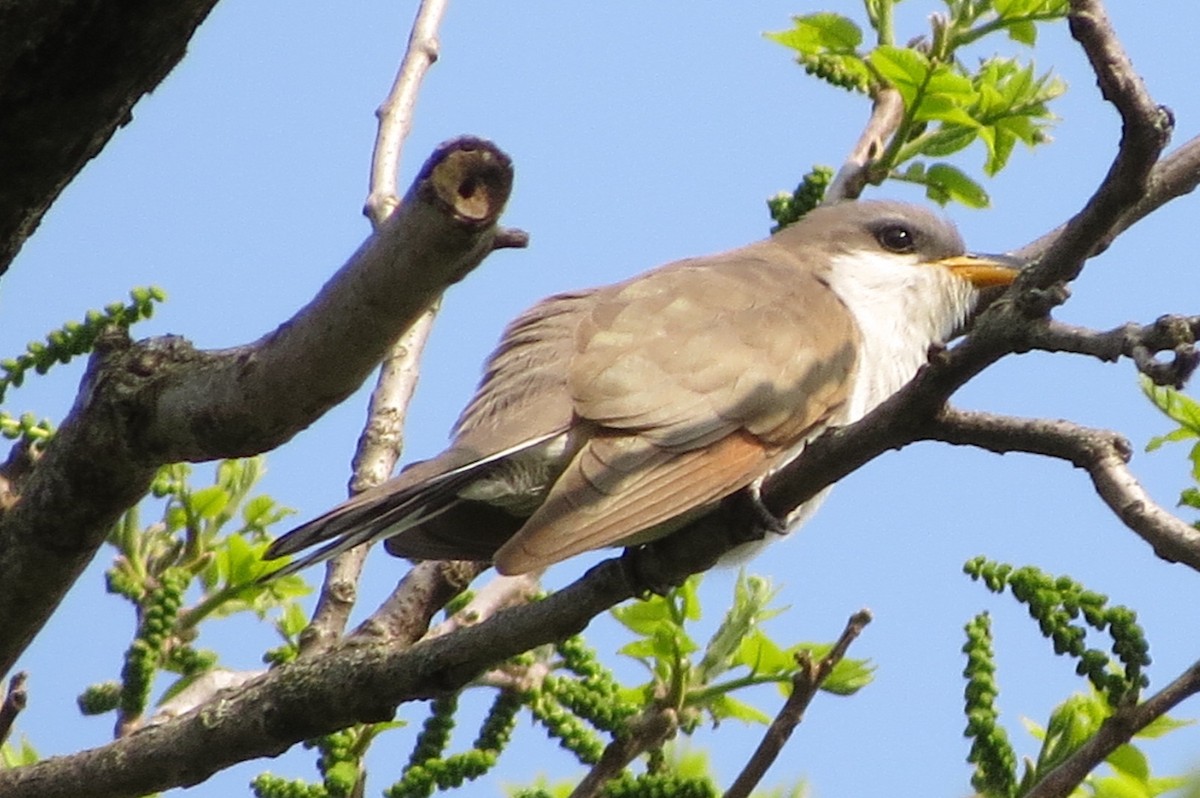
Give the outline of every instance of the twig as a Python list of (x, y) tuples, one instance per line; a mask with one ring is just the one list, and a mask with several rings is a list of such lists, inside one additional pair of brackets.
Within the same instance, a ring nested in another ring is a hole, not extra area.
[[(479, 623), (493, 616), (502, 609), (528, 602), (540, 591), (540, 570), (516, 576), (502, 576), (498, 575), (478, 590), (467, 604), (450, 618), (428, 631), (426, 638), (439, 637)], [(386, 605), (375, 614), (385, 613)], [(487, 567), (481, 564), (480, 571)]]
[(1200, 570), (1200, 531), (1155, 503), (1126, 466), (1132, 452), (1128, 441), (1112, 431), (1088, 428), (1063, 420), (1027, 419), (947, 408), (926, 425), (921, 437), (961, 445), (971, 445), (999, 453), (1018, 451), (1062, 459), (1087, 471), (1100, 497), (1126, 526), (1151, 545), (1158, 556)]
[[(1032, 323), (1025, 329), (1025, 340), (1029, 348), (1052, 352), (1067, 352), (1087, 355), (1113, 363), (1123, 356), (1132, 359), (1139, 370), (1157, 384), (1182, 388), (1200, 362), (1195, 343), (1200, 333), (1200, 316), (1186, 317), (1167, 315), (1148, 325), (1128, 324), (1103, 332), (1050, 320), (1042, 324)], [(1174, 353), (1170, 361), (1159, 361), (1155, 355), (1164, 352)]]
[(629, 733), (613, 740), (605, 749), (600, 759), (590, 770), (571, 793), (569, 798), (595, 798), (610, 780), (616, 777), (637, 757), (647, 751), (661, 746), (676, 734), (678, 727), (678, 716), (674, 709), (662, 707), (650, 707), (630, 723)]
[(806, 651), (797, 655), (798, 670), (792, 679), (792, 692), (766, 731), (759, 745), (723, 798), (747, 798), (777, 758), (820, 687), (844, 657), (849, 647), (872, 619), (871, 611), (864, 609), (852, 615), (833, 649), (818, 662), (814, 663)]
[[(402, 450), (404, 420), (419, 377), (418, 363), (432, 328), (439, 302), (437, 298), (390, 349), (383, 360), (376, 386), (370, 399), (365, 427), (359, 438), (352, 464), (351, 495), (384, 482), (394, 470)], [(372, 161), (369, 193), (364, 210), (377, 230), (398, 204), (398, 171), (403, 145), (411, 129), (416, 100), (423, 77), (438, 57), (437, 31), (446, 6), (446, 0), (422, 0), (415, 17), (405, 53), (388, 96), (376, 112), (379, 123)], [(328, 561), (322, 588), (311, 622), (300, 638), (300, 654), (308, 656), (331, 647), (342, 634), (357, 597), (357, 587), (368, 548), (364, 545)]]
[(426, 73), (439, 56), (439, 43), (437, 34), (448, 0), (422, 0), (415, 17), (405, 53), (388, 96), (376, 112), (379, 122), (371, 169), (370, 191), (364, 210), (375, 228), (381, 225), (399, 203), (397, 186), (399, 162), (403, 144), (411, 128), (414, 109), (420, 85)]
[[(359, 439), (352, 466), (353, 473), (350, 489), (352, 494), (382, 482), (390, 476), (399, 458), (403, 443), (403, 426), (419, 375), (418, 360), (428, 339), (437, 310), (435, 302), (397, 342), (382, 363), (379, 377), (369, 403), (366, 425)], [(357, 595), (357, 585), (369, 546), (360, 546), (328, 561), (320, 596), (310, 624), (300, 636), (301, 654), (310, 655), (333, 645), (343, 632)]]
[(14, 674), (9, 681), (8, 689), (3, 702), (0, 706), (0, 744), (4, 743), (10, 734), (18, 714), (25, 709), (28, 697), (26, 685), (27, 672), (21, 671)]
[(1170, 684), (1145, 701), (1134, 706), (1121, 708), (1103, 722), (1096, 734), (1038, 782), (1023, 798), (1067, 798), (1077, 789), (1087, 775), (1119, 747), (1129, 742), (1133, 736), (1186, 699), (1200, 691), (1200, 662), (1196, 662)]
[(871, 116), (859, 139), (827, 189), (823, 204), (830, 204), (849, 199), (856, 199), (872, 179), (871, 169), (881, 154), (886, 150), (888, 142), (897, 131), (903, 119), (904, 111), (903, 99), (897, 90), (890, 88), (882, 88), (875, 95)]
[(422, 638), (426, 634), (432, 617), (452, 598), (462, 591), (487, 567), (486, 563), (463, 561), (426, 561), (412, 567), (381, 607), (352, 633), (351, 639), (390, 641), (394, 646), (403, 647)]

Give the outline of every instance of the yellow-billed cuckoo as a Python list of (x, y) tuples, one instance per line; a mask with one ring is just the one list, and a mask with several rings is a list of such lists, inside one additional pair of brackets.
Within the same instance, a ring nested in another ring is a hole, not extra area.
[(850, 202), (817, 209), (771, 238), (723, 254), (680, 261), (613, 285), (553, 296), (533, 306), (507, 328), (470, 403), (456, 422), (450, 448), (298, 527), (273, 543), (266, 557), (290, 555), (319, 542), (332, 541), (276, 573), (289, 573), (358, 545), (384, 537), (390, 554), (418, 559), (489, 559), (502, 574), (524, 574), (589, 549), (642, 542), (667, 534), (727, 495), (757, 486), (826, 428), (858, 420), (909, 381), (926, 360), (929, 347), (955, 335), (973, 309), (982, 288), (1010, 284), (1017, 271), (1003, 260), (967, 255), (955, 227), (920, 207), (893, 202)]

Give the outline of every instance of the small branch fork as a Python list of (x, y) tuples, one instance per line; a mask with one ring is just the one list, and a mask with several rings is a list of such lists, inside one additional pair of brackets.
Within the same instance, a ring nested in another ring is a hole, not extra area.
[(792, 692), (766, 731), (762, 740), (723, 798), (747, 798), (777, 758), (817, 692), (836, 666), (845, 656), (849, 647), (871, 621), (873, 616), (868, 609), (862, 609), (850, 617), (844, 630), (830, 652), (818, 662), (813, 662), (807, 651), (797, 654), (799, 669), (793, 678)]
[(894, 88), (881, 88), (874, 93), (872, 113), (862, 134), (827, 189), (823, 204), (829, 204), (858, 198), (873, 178), (872, 169), (903, 121), (904, 107), (902, 96)]

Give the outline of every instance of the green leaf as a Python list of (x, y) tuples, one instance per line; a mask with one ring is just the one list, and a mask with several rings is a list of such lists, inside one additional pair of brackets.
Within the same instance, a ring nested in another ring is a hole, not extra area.
[(760, 630), (755, 630), (744, 637), (734, 660), (735, 664), (742, 665), (750, 669), (751, 673), (757, 675), (783, 673), (789, 674), (795, 670), (796, 664), (793, 653), (783, 649)]
[(618, 654), (645, 661), (651, 660), (657, 655), (657, 650), (653, 641), (648, 638), (645, 638), (633, 641), (618, 649)]
[(1119, 771), (1110, 776), (1092, 778), (1090, 785), (1093, 790), (1093, 798), (1154, 798), (1147, 783)]
[(250, 526), (261, 527), (270, 523), (269, 519), (276, 507), (275, 501), (267, 495), (260, 495), (254, 497), (243, 504), (242, 511), (242, 518), (244, 523)]
[(967, 109), (967, 105), (961, 99), (943, 94), (931, 94), (927, 93), (921, 100), (914, 116), (917, 121), (942, 121), (963, 128), (969, 129), (979, 126)]
[(1024, 717), (1020, 719), (1027, 732), (1036, 739), (1040, 741), (1045, 740), (1047, 732), (1045, 728), (1031, 719)]
[(974, 124), (968, 127), (964, 127), (956, 125), (942, 125), (934, 132), (926, 136), (919, 149), (920, 154), (931, 157), (946, 157), (967, 147), (977, 138), (978, 134)]
[(1177, 442), (1198, 437), (1196, 432), (1182, 427), (1164, 435), (1154, 437), (1146, 444), (1146, 451), (1149, 452), (1156, 450), (1166, 443)]
[(0, 764), (5, 768), (14, 768), (25, 765), (30, 765), (39, 761), (40, 757), (36, 750), (23, 734), (19, 749), (11, 742), (0, 743)]
[(1156, 406), (1170, 418), (1194, 434), (1200, 435), (1200, 404), (1181, 392), (1169, 387), (1155, 385), (1143, 375), (1140, 380), (1144, 392)]
[(1135, 746), (1128, 744), (1123, 744), (1116, 749), (1104, 760), (1115, 769), (1143, 783), (1148, 781), (1150, 774), (1150, 767), (1146, 756)]
[(1072, 695), (1052, 711), (1041, 750), (1037, 760), (1037, 771), (1042, 774), (1055, 767), (1091, 738), (1111, 711), (1105, 699), (1097, 693)]
[(1036, 44), (1037, 34), (1037, 26), (1031, 21), (1026, 20), (1006, 26), (1007, 33), (1011, 39), (1017, 42), (1031, 47)]
[(682, 612), (683, 619), (692, 621), (701, 619), (701, 607), (698, 596), (698, 587), (700, 583), (699, 575), (694, 575), (683, 581), (685, 582), (671, 592), (671, 597), (677, 600)]
[(1158, 738), (1178, 729), (1193, 725), (1196, 721), (1188, 719), (1178, 719), (1165, 715), (1161, 715), (1152, 721), (1134, 736), (1139, 738), (1150, 739)]
[(821, 690), (835, 695), (846, 696), (854, 694), (873, 681), (875, 666), (870, 660), (864, 659), (844, 658), (836, 664), (829, 676), (821, 686)]
[(981, 129), (980, 136), (988, 145), (988, 156), (984, 166), (985, 172), (988, 176), (993, 176), (1003, 169), (1011, 155), (1017, 139), (1016, 135), (1012, 131), (998, 124), (990, 129), (992, 135), (988, 136)]
[(928, 59), (922, 54), (912, 49), (883, 45), (872, 51), (868, 56), (868, 60), (884, 80), (898, 90), (903, 97), (906, 109), (911, 109), (921, 88), (928, 77), (931, 67)]
[(275, 624), (278, 631), (286, 640), (291, 640), (297, 637), (308, 625), (307, 615), (298, 603), (292, 602), (284, 606), (283, 610)]
[(776, 593), (769, 580), (756, 576), (747, 577), (743, 571), (735, 584), (733, 603), (706, 646), (705, 653), (697, 669), (697, 678), (700, 683), (707, 683), (730, 668), (743, 663), (740, 656), (741, 646), (749, 635), (763, 636), (757, 625), (775, 614), (768, 606)]
[(853, 53), (862, 42), (863, 36), (861, 29), (852, 20), (831, 12), (820, 12), (815, 14), (793, 17), (793, 29), (785, 31), (767, 33), (765, 37), (805, 55), (814, 55), (824, 53)]
[(192, 511), (196, 516), (208, 520), (215, 518), (227, 505), (230, 497), (228, 492), (218, 484), (194, 491), (190, 497), (190, 504)]
[(937, 163), (928, 167), (926, 174), (926, 187), (934, 187), (950, 199), (957, 201), (969, 207), (976, 208), (988, 207), (990, 201), (987, 192), (977, 183), (956, 167), (945, 163)]
[(765, 725), (770, 723), (771, 718), (760, 710), (746, 703), (732, 697), (727, 693), (722, 693), (712, 697), (704, 706), (712, 715), (715, 720), (721, 720), (730, 718), (749, 723), (760, 723)]
[(652, 635), (663, 623), (673, 623), (670, 610), (665, 600), (657, 595), (646, 600), (631, 602), (615, 608), (611, 611), (614, 618), (633, 632), (645, 636)]

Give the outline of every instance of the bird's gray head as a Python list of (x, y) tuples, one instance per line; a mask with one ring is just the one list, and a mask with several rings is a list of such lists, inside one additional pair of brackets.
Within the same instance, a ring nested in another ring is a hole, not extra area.
[(952, 222), (920, 206), (890, 201), (853, 201), (818, 207), (794, 224), (776, 234), (775, 240), (784, 247), (816, 254), (830, 260), (848, 255), (870, 255), (889, 256), (914, 265), (934, 265), (942, 267), (980, 289), (1009, 285), (1016, 275), (1018, 263), (1013, 259), (1002, 256), (968, 254), (962, 239)]

